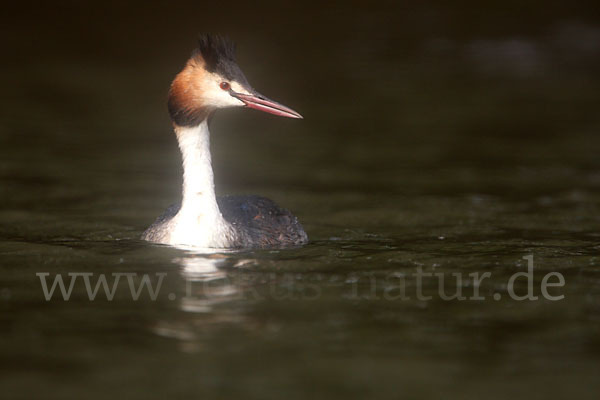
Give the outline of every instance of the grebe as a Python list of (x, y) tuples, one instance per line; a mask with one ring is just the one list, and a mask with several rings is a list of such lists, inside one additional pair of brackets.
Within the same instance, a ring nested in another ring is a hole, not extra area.
[(219, 197), (215, 195), (210, 148), (210, 137), (208, 120), (216, 109), (243, 106), (290, 118), (303, 118), (299, 113), (261, 95), (250, 86), (235, 59), (235, 45), (227, 39), (214, 35), (200, 35), (198, 46), (182, 70), (174, 79), (169, 90), (168, 108), (183, 160), (183, 186), (181, 203), (170, 206), (142, 235), (142, 239), (155, 243), (210, 248), (265, 248), (301, 245), (308, 242), (308, 237), (296, 217), (287, 210), (279, 207), (272, 200), (257, 196), (229, 196)]

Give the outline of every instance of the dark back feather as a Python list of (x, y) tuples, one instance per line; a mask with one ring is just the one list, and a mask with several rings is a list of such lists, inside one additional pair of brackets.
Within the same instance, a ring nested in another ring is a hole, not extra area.
[(237, 233), (238, 247), (255, 248), (267, 248), (304, 245), (308, 242), (308, 238), (303, 228), (296, 217), (286, 209), (280, 207), (271, 200), (260, 196), (224, 196), (217, 198), (219, 208), (225, 219), (232, 224)]

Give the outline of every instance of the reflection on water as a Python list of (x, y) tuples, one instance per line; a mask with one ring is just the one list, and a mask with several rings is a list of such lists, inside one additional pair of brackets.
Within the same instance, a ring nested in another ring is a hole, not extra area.
[(183, 267), (181, 273), (186, 283), (186, 295), (182, 300), (182, 310), (189, 312), (209, 312), (213, 311), (215, 305), (234, 300), (239, 297), (240, 293), (239, 288), (232, 284), (227, 274), (222, 268), (226, 266), (226, 255), (217, 255), (212, 258), (208, 256), (195, 256), (183, 258), (179, 258), (174, 261)]
[[(173, 259), (173, 263), (180, 267), (181, 286), (178, 291), (182, 294), (181, 298), (177, 298), (178, 306), (182, 312), (193, 314), (173, 321), (164, 320), (157, 323), (153, 331), (160, 336), (178, 339), (182, 342), (182, 349), (188, 352), (198, 351), (202, 347), (201, 338), (198, 333), (213, 330), (222, 324), (249, 324), (248, 317), (234, 307), (230, 309), (226, 307), (228, 303), (250, 300), (250, 296), (247, 292), (249, 286), (248, 281), (232, 274), (233, 270), (256, 265), (258, 260), (242, 258), (232, 258), (236, 251), (202, 249), (202, 251), (186, 249), (185, 256)], [(177, 294), (171, 293), (169, 299), (175, 300)]]
[[(161, 336), (170, 337), (189, 342), (197, 339), (196, 333), (198, 324), (205, 329), (213, 324), (239, 321), (239, 317), (227, 313), (223, 314), (215, 314), (215, 306), (239, 299), (239, 289), (232, 284), (223, 268), (227, 263), (227, 256), (214, 250), (212, 254), (192, 253), (174, 259), (173, 263), (180, 266), (180, 273), (184, 283), (184, 296), (178, 300), (180, 309), (185, 312), (201, 314), (199, 316), (171, 323), (167, 321), (158, 322), (153, 331)], [(195, 350), (195, 346), (188, 343), (184, 346), (187, 351)], [(174, 301), (177, 295), (173, 293), (171, 297)]]

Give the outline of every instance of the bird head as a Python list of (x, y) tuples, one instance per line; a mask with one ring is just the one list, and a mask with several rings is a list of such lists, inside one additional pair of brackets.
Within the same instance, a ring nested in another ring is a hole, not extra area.
[(171, 118), (176, 125), (183, 126), (193, 126), (198, 125), (216, 109), (232, 107), (245, 107), (255, 109), (280, 116), (294, 118), (303, 118), (300, 114), (293, 110), (262, 95), (251, 87), (235, 59), (235, 45), (227, 39), (216, 35), (200, 35), (197, 47), (183, 69), (176, 77), (170, 87), (168, 105)]

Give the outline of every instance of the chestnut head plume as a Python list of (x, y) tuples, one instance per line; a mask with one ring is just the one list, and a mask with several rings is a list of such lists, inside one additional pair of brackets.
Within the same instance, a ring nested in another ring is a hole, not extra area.
[(183, 69), (172, 82), (169, 94), (168, 108), (173, 124), (180, 126), (197, 126), (215, 110), (221, 108), (245, 106), (281, 116), (296, 118), (302, 118), (298, 113), (261, 95), (251, 87), (236, 61), (235, 54), (235, 44), (228, 39), (218, 35), (203, 34), (199, 37), (198, 46), (194, 51)]

